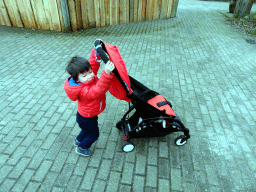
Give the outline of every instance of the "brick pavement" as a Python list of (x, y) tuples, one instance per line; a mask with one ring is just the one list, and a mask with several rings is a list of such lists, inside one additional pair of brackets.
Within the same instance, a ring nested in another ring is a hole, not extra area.
[[(40, 191), (91, 191), (122, 192), (131, 191), (135, 192), (202, 191), (256, 191), (256, 151), (256, 134), (255, 130), (256, 104), (255, 90), (256, 84), (255, 52), (256, 46), (244, 40), (254, 38), (236, 30), (225, 23), (225, 18), (218, 10), (228, 10), (228, 3), (180, 0), (177, 17), (171, 19), (114, 26), (71, 33), (64, 33), (15, 28), (0, 26), (0, 72), (1, 76), (0, 85), (0, 191)], [(127, 108), (127, 103), (116, 99), (107, 93), (107, 109), (99, 116), (100, 138), (92, 147), (94, 154), (90, 157), (79, 156), (74, 151), (73, 140), (80, 130), (75, 122), (76, 104), (68, 99), (63, 90), (63, 82), (68, 75), (64, 70), (66, 64), (73, 55), (88, 57), (95, 38), (100, 38), (109, 43), (117, 45), (126, 63), (129, 74), (150, 88), (163, 94), (172, 104), (186, 126), (190, 128), (192, 137), (185, 146), (176, 147), (173, 142), (178, 134), (171, 134), (163, 138), (135, 139), (136, 149), (130, 153), (121, 152), (122, 134), (115, 128), (115, 124), (122, 116)]]

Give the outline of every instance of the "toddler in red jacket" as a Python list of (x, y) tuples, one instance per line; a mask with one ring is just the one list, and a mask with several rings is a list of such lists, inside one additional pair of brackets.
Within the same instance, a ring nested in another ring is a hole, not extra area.
[(93, 143), (97, 140), (99, 136), (98, 119), (97, 115), (101, 113), (105, 108), (106, 104), (106, 93), (110, 87), (111, 81), (114, 76), (112, 72), (115, 67), (113, 63), (109, 61), (102, 72), (100, 78), (96, 77), (101, 62), (97, 62), (95, 58), (95, 49), (92, 49), (91, 55), (89, 61), (81, 57), (73, 57), (67, 66), (66, 71), (71, 75), (66, 80), (64, 84), (64, 89), (68, 97), (73, 101), (77, 101), (78, 111), (76, 120), (81, 130), (74, 143), (75, 147), (77, 145), (76, 152), (82, 155), (87, 156), (91, 155), (92, 151), (89, 149)]

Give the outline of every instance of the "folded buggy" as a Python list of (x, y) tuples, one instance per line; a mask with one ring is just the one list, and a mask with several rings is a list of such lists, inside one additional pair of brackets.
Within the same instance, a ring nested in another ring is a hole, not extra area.
[(174, 142), (177, 145), (184, 145), (190, 137), (189, 130), (183, 124), (178, 116), (173, 112), (171, 103), (164, 98), (163, 96), (156, 92), (151, 90), (130, 76), (128, 75), (125, 64), (117, 47), (114, 45), (107, 44), (100, 40), (95, 40), (96, 60), (102, 59), (106, 64), (110, 59), (115, 65), (116, 69), (113, 71), (115, 75), (109, 90), (112, 95), (121, 100), (126, 100), (129, 104), (129, 108), (120, 121), (116, 125), (117, 128), (122, 131), (124, 135), (123, 139), (125, 142), (122, 148), (123, 152), (130, 152), (135, 148), (134, 144), (130, 140), (133, 138), (139, 138), (158, 137), (165, 136), (173, 132), (182, 132), (185, 134), (176, 138)]

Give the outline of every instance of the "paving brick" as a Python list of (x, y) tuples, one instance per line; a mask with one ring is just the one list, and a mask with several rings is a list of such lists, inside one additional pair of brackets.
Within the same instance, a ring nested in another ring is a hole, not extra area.
[(37, 169), (40, 165), (46, 155), (48, 151), (47, 150), (39, 149), (33, 157), (30, 162), (28, 166), (28, 168), (33, 169)]
[[(58, 136), (58, 135), (54, 133), (50, 133), (49, 136), (48, 134), (46, 140), (45, 138), (43, 145), (39, 148), (46, 149), (50, 149), (53, 144), (56, 140), (56, 139)], [(47, 132), (51, 130), (49, 129), (45, 129), (43, 130), (47, 130)]]
[(83, 180), (81, 184), (80, 188), (84, 190), (92, 190), (93, 182), (94, 184), (94, 179), (96, 175), (97, 171), (97, 169), (89, 167), (86, 172)]
[(125, 162), (122, 174), (122, 178), (121, 183), (128, 184), (132, 184), (132, 180), (134, 169), (134, 163), (129, 163)]
[(46, 153), (45, 159), (52, 160), (54, 160), (58, 154), (63, 144), (62, 142), (54, 142), (50, 149), (49, 148), (47, 155)]
[(71, 176), (74, 169), (75, 165), (71, 164), (65, 164), (62, 169), (55, 183), (55, 185), (62, 186), (67, 186), (67, 182), (68, 182)]
[(136, 157), (135, 169), (135, 173), (139, 175), (145, 175), (146, 171), (147, 157), (143, 155), (137, 154)]
[(68, 156), (68, 153), (66, 152), (59, 152), (55, 159), (54, 159), (55, 161), (51, 168), (51, 171), (54, 172), (60, 172), (63, 168), (65, 162)]
[(23, 138), (17, 137), (15, 137), (9, 145), (4, 149), (3, 153), (8, 154), (13, 154), (14, 152), (20, 144), (22, 142)]
[(42, 184), (41, 182), (41, 186), (38, 191), (42, 192), (46, 191), (50, 189), (52, 189), (53, 186), (55, 182), (57, 177), (58, 177), (58, 174), (57, 173), (49, 172), (48, 172), (43, 182)]
[[(79, 155), (74, 152), (72, 153), (75, 154), (76, 158), (72, 161), (68, 161), (70, 160), (68, 158), (66, 162), (68, 163), (72, 162), (73, 163), (77, 162), (74, 170), (74, 175), (76, 175), (83, 176), (85, 171), (86, 171), (87, 167), (88, 164), (90, 159), (88, 158), (83, 158), (83, 157)], [(78, 160), (76, 159), (77, 157), (78, 159)], [(71, 157), (70, 155), (69, 157)]]
[(9, 165), (16, 165), (20, 160), (27, 149), (27, 147), (19, 146), (15, 151), (15, 153), (14, 153), (9, 157), (8, 162)]
[(101, 164), (100, 167), (99, 172), (97, 178), (104, 180), (107, 180), (108, 178), (108, 174), (109, 176), (112, 161), (110, 160), (103, 159)]
[(68, 181), (66, 185), (67, 185), (67, 186), (66, 190), (71, 192), (74, 191), (78, 191), (78, 189), (82, 180), (82, 177), (78, 177), (74, 175), (72, 176), (71, 176), (69, 181)]
[(120, 171), (122, 171), (124, 162), (124, 153), (122, 153), (116, 152), (114, 157), (112, 165), (111, 170)]
[(147, 167), (146, 182), (146, 186), (155, 187), (157, 187), (157, 174), (158, 172), (157, 167), (148, 165)]
[(0, 157), (0, 166), (1, 168), (3, 164), (4, 165), (7, 160), (9, 160), (9, 157), (11, 156), (2, 154)]
[(20, 176), (24, 171), (29, 163), (31, 159), (27, 158), (22, 158), (16, 165), (13, 169), (9, 175), (10, 178), (18, 179)]
[(33, 130), (29, 132), (26, 136), (26, 137), (21, 144), (26, 146), (30, 146), (34, 141), (34, 140), (38, 134), (38, 132)]
[[(64, 140), (65, 142), (62, 147), (61, 150), (62, 151), (68, 152), (72, 151), (73, 152), (74, 147), (73, 142), (74, 144), (74, 137), (68, 134), (70, 133), (66, 132), (63, 132), (65, 133), (61, 133), (57, 139), (59, 141)], [(63, 128), (65, 129), (68, 127)], [(68, 138), (65, 140), (66, 137)]]
[(169, 158), (167, 157), (169, 157), (168, 152), (169, 152), (168, 147), (168, 143), (166, 142), (159, 142), (159, 157)]
[(158, 167), (159, 171), (158, 174), (159, 178), (169, 179), (170, 170), (169, 165), (169, 161), (168, 159), (160, 158), (159, 158), (159, 163)]
[(158, 191), (167, 191), (165, 192), (171, 191), (170, 188), (170, 181), (165, 179), (159, 179)]
[(132, 187), (132, 191), (143, 192), (144, 192), (144, 188), (145, 178), (142, 176), (135, 175), (133, 179)]
[[(114, 156), (114, 154), (116, 146), (116, 142), (108, 141), (106, 147), (105, 151), (104, 149), (103, 158), (105, 158), (112, 159)], [(98, 139), (101, 140), (101, 138)]]
[(44, 160), (41, 164), (39, 168), (36, 171), (32, 179), (36, 181), (42, 182), (44, 179), (46, 175), (50, 169), (53, 163), (53, 162), (48, 160)]
[(25, 187), (24, 192), (26, 192), (37, 191), (41, 185), (40, 183), (36, 182), (29, 182), (27, 186)]
[(0, 186), (0, 191), (4, 191), (2, 192), (6, 191), (10, 191), (10, 190), (13, 186), (15, 184), (16, 180), (10, 179), (6, 178), (8, 179), (6, 179), (3, 181), (2, 182)]
[(96, 180), (96, 181), (92, 190), (94, 192), (105, 192), (105, 188), (107, 183), (107, 181), (100, 180)]
[(95, 155), (91, 156), (89, 163), (89, 166), (95, 167), (99, 167), (101, 160), (103, 152), (103, 150), (101, 149), (94, 149), (93, 154)]
[(4, 181), (9, 173), (12, 173), (13, 166), (9, 166), (5, 165), (1, 167), (1, 172), (0, 179), (1, 183)]
[(12, 140), (13, 142), (13, 140), (19, 132), (21, 130), (17, 128), (13, 128), (12, 131), (11, 131), (4, 137), (2, 141), (8, 143), (10, 143)]
[(157, 165), (158, 161), (158, 149), (154, 147), (151, 147), (147, 150), (150, 152), (148, 158), (148, 164)]
[[(109, 137), (109, 134), (105, 133), (102, 133), (101, 131), (100, 136), (95, 145), (96, 148), (103, 148), (104, 149), (106, 147), (107, 143), (110, 143), (111, 145), (111, 142), (108, 142), (107, 141)], [(105, 155), (106, 152), (105, 151), (103, 155)]]
[(121, 177), (121, 173), (119, 172), (114, 171), (110, 171), (109, 177), (106, 188), (106, 192), (117, 191), (118, 191), (119, 182)]

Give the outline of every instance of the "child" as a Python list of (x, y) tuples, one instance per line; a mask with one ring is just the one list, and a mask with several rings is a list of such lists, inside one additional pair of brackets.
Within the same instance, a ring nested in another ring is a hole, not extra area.
[(101, 113), (105, 109), (106, 103), (106, 96), (105, 94), (108, 90), (110, 86), (111, 81), (114, 76), (112, 72), (115, 67), (113, 63), (109, 61), (105, 67), (105, 71), (102, 71), (100, 78), (97, 78), (97, 73), (100, 66), (100, 63), (95, 60), (95, 49), (92, 49), (91, 55), (89, 61), (83, 58), (79, 57), (73, 57), (70, 62), (66, 68), (66, 70), (71, 76), (67, 78), (64, 84), (64, 89), (68, 97), (73, 101), (78, 101), (78, 109), (77, 116), (76, 120), (80, 128), (82, 129), (80, 133), (76, 138), (74, 145), (77, 146), (76, 151), (78, 153), (85, 156), (90, 156), (92, 152), (89, 148), (97, 140), (99, 136), (98, 119), (97, 115)]

